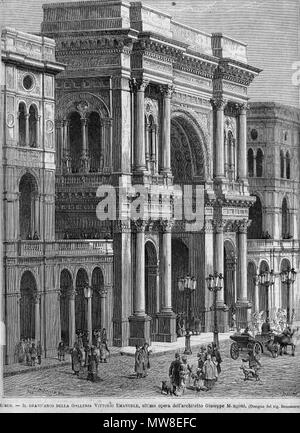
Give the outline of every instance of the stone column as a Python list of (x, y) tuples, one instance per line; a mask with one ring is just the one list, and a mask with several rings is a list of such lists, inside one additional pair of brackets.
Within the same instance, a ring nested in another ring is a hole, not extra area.
[(237, 233), (238, 241), (238, 276), (239, 292), (237, 302), (237, 319), (239, 328), (245, 328), (250, 321), (251, 308), (251, 304), (247, 298), (247, 234), (248, 220), (242, 220), (238, 222), (238, 235)]
[(25, 145), (28, 146), (29, 146), (29, 113), (26, 113), (25, 116)]
[[(215, 219), (214, 224), (214, 272), (221, 273), (224, 277), (224, 230), (226, 221), (220, 216)], [(228, 312), (228, 308), (225, 304), (224, 299), (224, 279), (222, 282), (222, 288), (217, 293), (216, 298), (217, 318), (218, 324), (218, 328), (220, 332), (227, 332), (229, 329)], [(211, 323), (214, 323), (214, 320), (211, 320)], [(211, 313), (214, 314), (214, 312)]]
[(149, 82), (145, 80), (139, 80), (135, 83), (136, 97), (136, 111), (135, 134), (135, 172), (142, 172), (146, 171), (145, 148), (145, 126), (144, 103), (145, 99), (144, 94), (145, 94), (145, 90)]
[(255, 312), (258, 313), (259, 311), (259, 282), (258, 273), (254, 278), (254, 296)]
[(81, 161), (81, 171), (85, 173), (89, 173), (89, 158), (88, 153), (87, 134), (87, 119), (85, 118), (81, 118), (82, 134), (82, 154), (80, 159)]
[(133, 315), (129, 318), (130, 326), (130, 332), (129, 345), (142, 345), (145, 341), (150, 343), (150, 324), (151, 318), (146, 315), (145, 308), (145, 231), (146, 221), (142, 220), (136, 220), (134, 224), (136, 232), (135, 266), (135, 283), (134, 292)]
[(150, 152), (149, 145), (150, 147), (149, 138), (149, 134), (150, 130), (149, 125), (147, 122), (145, 125), (145, 129), (144, 133), (145, 137), (145, 159), (147, 171), (150, 171)]
[[(214, 221), (215, 228), (214, 245), (214, 271), (220, 273), (224, 276), (224, 230), (225, 222), (222, 218), (218, 220)], [(224, 304), (224, 286), (218, 293), (217, 291), (217, 304), (222, 307)]]
[(176, 316), (172, 310), (172, 285), (171, 262), (172, 247), (171, 245), (172, 235), (171, 230), (174, 223), (174, 220), (161, 220), (161, 241), (160, 246), (161, 250), (160, 259), (160, 273), (162, 277), (161, 296), (162, 303), (160, 312), (157, 314), (158, 322), (157, 339), (160, 341), (171, 342), (176, 341)]
[(35, 312), (35, 339), (36, 343), (39, 341), (41, 341), (41, 322), (40, 309), (40, 305), (41, 295), (38, 293), (37, 292), (34, 296)]
[(214, 147), (215, 155), (214, 162), (215, 160), (214, 169), (214, 174), (217, 179), (221, 179), (224, 178), (224, 108), (227, 102), (220, 98), (211, 99), (211, 103), (213, 107), (214, 113)]
[(167, 174), (171, 172), (171, 145), (170, 141), (171, 121), (171, 98), (174, 91), (174, 86), (172, 85), (160, 86), (163, 97), (163, 102), (162, 125), (162, 172)]
[(75, 301), (76, 291), (72, 288), (69, 293), (69, 344), (72, 348), (76, 339), (76, 330), (75, 311)]
[(106, 303), (108, 290), (104, 287), (102, 288), (101, 288), (99, 292), (100, 294), (100, 322), (101, 329), (107, 327), (106, 324)]
[[(230, 177), (229, 174), (231, 167), (230, 168), (231, 154), (231, 148), (229, 148), (228, 143), (228, 139), (225, 135), (224, 138), (224, 173), (225, 177)], [(230, 158), (229, 156), (230, 153)]]
[(239, 104), (238, 107), (239, 118), (238, 121), (239, 135), (238, 133), (239, 138), (238, 147), (238, 176), (239, 180), (245, 180), (247, 177), (247, 120), (246, 118), (247, 104)]
[(87, 300), (87, 327), (89, 339), (89, 342), (91, 345), (92, 341), (92, 301), (92, 290), (90, 287), (88, 290), (88, 294), (89, 295), (85, 296)]
[(36, 147), (38, 148), (40, 145), (40, 121), (41, 117), (42, 116), (38, 115), (36, 121)]

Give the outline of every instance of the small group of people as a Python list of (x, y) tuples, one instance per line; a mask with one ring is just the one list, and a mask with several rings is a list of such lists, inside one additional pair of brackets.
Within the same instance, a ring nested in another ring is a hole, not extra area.
[(148, 374), (148, 369), (150, 369), (150, 355), (151, 351), (147, 342), (145, 342), (142, 346), (136, 345), (135, 358), (135, 365), (134, 370), (138, 379), (141, 378), (146, 377)]
[(188, 363), (187, 355), (178, 353), (175, 354), (175, 360), (171, 362), (169, 369), (169, 376), (173, 394), (179, 396), (185, 393), (186, 388), (190, 386), (197, 391), (207, 391), (212, 389), (221, 372), (221, 366), (222, 360), (220, 352), (215, 343), (213, 343), (206, 346), (202, 344), (197, 355), (198, 359), (198, 363), (195, 373), (193, 370), (193, 366)]
[(29, 232), (27, 236), (27, 240), (38, 240), (40, 239), (38, 234), (36, 230), (32, 236), (31, 232)]
[(16, 361), (21, 364), (25, 364), (28, 366), (36, 366), (36, 362), (40, 366), (42, 358), (42, 346), (39, 340), (36, 344), (34, 339), (28, 338), (21, 338), (21, 339), (16, 348)]
[(93, 333), (92, 343), (90, 345), (88, 332), (77, 332), (77, 338), (71, 351), (72, 369), (75, 375), (79, 376), (80, 371), (84, 371), (85, 366), (87, 369), (87, 380), (96, 381), (98, 377), (98, 365), (103, 362), (107, 364), (107, 359), (110, 354), (110, 351), (108, 347), (108, 341), (106, 329), (102, 328), (101, 330), (95, 330)]

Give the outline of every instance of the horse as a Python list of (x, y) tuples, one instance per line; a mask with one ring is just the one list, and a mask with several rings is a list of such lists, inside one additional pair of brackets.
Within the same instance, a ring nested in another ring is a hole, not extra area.
[(274, 337), (274, 344), (279, 344), (280, 347), (279, 354), (282, 355), (282, 350), (284, 354), (287, 354), (287, 346), (291, 346), (292, 350), (292, 356), (295, 356), (295, 350), (297, 342), (299, 338), (299, 327), (294, 327), (296, 328), (293, 328), (290, 335), (286, 335), (284, 332), (279, 334), (275, 334)]

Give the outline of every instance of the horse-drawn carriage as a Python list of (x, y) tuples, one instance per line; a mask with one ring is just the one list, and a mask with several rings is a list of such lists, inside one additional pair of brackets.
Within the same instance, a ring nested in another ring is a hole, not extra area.
[(230, 352), (231, 358), (235, 360), (238, 359), (240, 352), (247, 351), (247, 353), (250, 349), (258, 360), (262, 353), (266, 350), (270, 351), (274, 359), (278, 354), (279, 349), (278, 344), (274, 342), (274, 334), (271, 333), (267, 334), (258, 334), (254, 337), (249, 334), (244, 333), (244, 334), (237, 333), (229, 337), (233, 342), (230, 347)]

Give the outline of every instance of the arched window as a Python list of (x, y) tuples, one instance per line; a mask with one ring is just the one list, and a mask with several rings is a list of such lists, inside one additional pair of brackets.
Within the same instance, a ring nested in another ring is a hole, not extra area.
[(247, 155), (248, 163), (248, 175), (249, 177), (253, 177), (254, 175), (254, 156), (253, 149), (250, 148), (248, 151), (248, 157)]
[(80, 159), (82, 155), (82, 131), (81, 118), (78, 112), (72, 112), (69, 116), (69, 143), (70, 147), (71, 165), (71, 169), (73, 173), (79, 172), (81, 164)]
[(88, 118), (88, 150), (90, 161), (90, 172), (98, 172), (102, 170), (103, 166), (103, 151), (102, 146), (103, 146), (101, 134), (101, 128), (100, 115), (96, 112), (91, 112)]
[(289, 179), (290, 179), (290, 168), (291, 160), (289, 152), (286, 152), (286, 178)]
[(145, 159), (147, 168), (153, 175), (157, 170), (157, 128), (154, 118), (151, 114), (149, 117), (145, 116)]
[(26, 109), (25, 104), (21, 102), (19, 105), (18, 119), (19, 135), (19, 145), (24, 146), (25, 146), (26, 142)]
[(249, 212), (249, 220), (251, 220), (251, 224), (248, 228), (247, 237), (250, 239), (261, 239), (262, 237), (262, 205), (259, 197), (255, 195), (256, 199), (256, 202), (250, 207)]
[(285, 177), (284, 168), (285, 164), (284, 163), (284, 153), (281, 149), (280, 154), (280, 177), (283, 178)]
[(37, 123), (38, 125), (37, 111), (36, 109), (32, 104), (29, 109), (29, 146), (32, 147), (36, 147), (37, 145)]
[(19, 186), (19, 221), (20, 239), (35, 239), (39, 237), (38, 232), (38, 217), (39, 213), (38, 208), (38, 190), (36, 180), (30, 173), (26, 173), (21, 179)]
[(283, 239), (287, 239), (290, 238), (290, 230), (289, 217), (289, 213), (287, 200), (285, 197), (282, 202), (282, 237)]
[(263, 153), (261, 149), (258, 149), (256, 156), (256, 176), (258, 177), (262, 177), (263, 173)]

